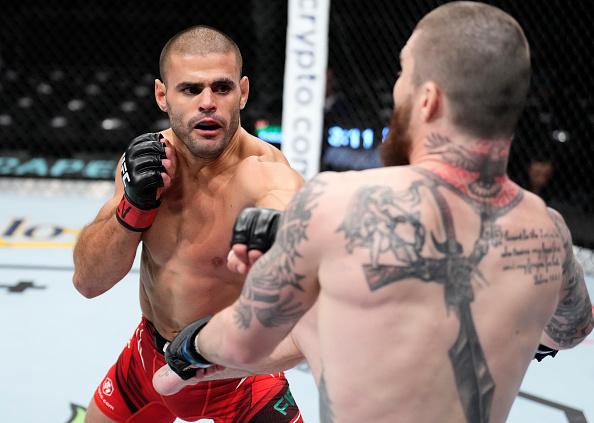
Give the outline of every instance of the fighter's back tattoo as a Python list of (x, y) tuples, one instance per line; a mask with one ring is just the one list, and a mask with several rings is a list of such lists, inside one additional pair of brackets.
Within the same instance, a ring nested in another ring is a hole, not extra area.
[[(561, 268), (561, 250), (571, 248), (571, 243), (564, 246), (558, 228), (543, 228), (539, 231), (522, 229), (517, 232), (504, 230), (496, 221), (515, 208), (524, 198), (523, 191), (507, 179), (506, 167), (510, 141), (492, 142), (483, 141), (462, 145), (455, 144), (446, 137), (434, 134), (428, 138), (427, 149), (440, 157), (444, 165), (432, 170), (417, 166), (410, 167), (420, 176), (404, 189), (397, 191), (387, 185), (364, 186), (353, 195), (344, 220), (335, 231), (345, 234), (347, 253), (353, 253), (355, 249), (368, 250), (370, 262), (361, 266), (369, 289), (373, 293), (388, 285), (412, 278), (428, 283), (440, 283), (444, 288), (444, 300), (448, 309), (457, 315), (460, 325), (458, 336), (448, 353), (462, 407), (468, 422), (487, 423), (489, 419), (495, 387), (475, 326), (470, 306), (474, 299), (473, 283), (489, 285), (478, 266), (492, 247), (501, 247), (502, 272), (521, 270), (532, 277), (535, 285), (561, 280), (562, 275), (554, 270)], [(269, 328), (296, 322), (306, 310), (299, 295), (304, 289), (303, 282), (304, 276), (297, 271), (297, 260), (305, 260), (302, 247), (307, 240), (312, 217), (326, 188), (327, 180), (317, 177), (307, 183), (295, 197), (282, 217), (274, 246), (254, 266), (249, 274), (234, 312), (236, 326), (241, 329), (248, 329), (254, 319)], [(473, 245), (465, 250), (456, 232), (451, 202), (453, 197), (462, 200), (475, 213), (480, 223)], [(420, 216), (421, 202), (430, 199), (435, 203), (441, 231), (432, 231)], [(333, 421), (332, 391), (323, 377), (320, 386), (322, 404), (322, 421)], [(568, 317), (549, 328), (560, 339), (573, 321)], [(539, 247), (531, 249), (522, 248), (526, 240), (539, 240)], [(382, 263), (383, 254), (391, 254), (398, 265)], [(436, 253), (428, 256), (426, 247), (428, 243)], [(566, 337), (567, 343), (576, 337), (570, 334)]]
[[(516, 207), (523, 197), (523, 191), (514, 184), (504, 183), (509, 143), (502, 144), (478, 142), (468, 146), (456, 145), (445, 137), (434, 134), (429, 137), (427, 149), (436, 153), (450, 166), (439, 172), (417, 167), (411, 168), (423, 176), (398, 192), (387, 186), (377, 185), (362, 187), (354, 196), (346, 218), (336, 231), (344, 233), (347, 252), (352, 253), (356, 247), (369, 250), (370, 262), (362, 266), (367, 284), (372, 292), (394, 283), (411, 278), (443, 285), (446, 306), (457, 314), (460, 324), (458, 336), (449, 354), (461, 403), (468, 422), (488, 422), (495, 388), (475, 326), (470, 306), (474, 299), (473, 282), (488, 283), (477, 267), (491, 247), (500, 245), (504, 235), (496, 220)], [(454, 194), (472, 207), (481, 221), (473, 248), (465, 253), (456, 233), (452, 208), (443, 190)], [(442, 239), (427, 227), (420, 215), (421, 200), (431, 198), (436, 205), (443, 229)], [(399, 265), (383, 264), (380, 258), (383, 253), (392, 254)], [(437, 253), (437, 257), (422, 254), (428, 241)]]

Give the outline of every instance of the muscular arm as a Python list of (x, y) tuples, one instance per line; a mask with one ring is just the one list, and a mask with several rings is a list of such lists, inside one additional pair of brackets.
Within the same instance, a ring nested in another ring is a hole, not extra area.
[(550, 348), (559, 349), (571, 348), (580, 343), (592, 330), (594, 326), (591, 303), (585, 283), (582, 267), (577, 261), (573, 253), (571, 236), (567, 227), (560, 214), (549, 208), (550, 214), (562, 237), (566, 256), (563, 266), (563, 280), (558, 304), (554, 314), (546, 326), (540, 342)]
[[(303, 185), (303, 178), (285, 163), (281, 162), (261, 162), (254, 158), (246, 165), (242, 167), (240, 179), (246, 181), (244, 189), (247, 194), (252, 200), (252, 205), (258, 208), (266, 208), (284, 211), (295, 194)], [(233, 265), (229, 267), (231, 271), (246, 274), (250, 266), (254, 264), (263, 254), (260, 250), (254, 249), (248, 251), (247, 245), (238, 243), (231, 246), (236, 259), (231, 261)]]
[(303, 357), (296, 345), (291, 334), (281, 342), (269, 356), (258, 362), (251, 365), (249, 369), (237, 369), (217, 366), (204, 370), (198, 370), (195, 376), (187, 380), (182, 379), (167, 365), (160, 368), (153, 376), (153, 386), (159, 394), (167, 396), (174, 395), (186, 386), (206, 381), (237, 378), (245, 377), (257, 374), (269, 374), (281, 372), (294, 367), (302, 361)]
[[(156, 390), (163, 395), (172, 395), (184, 387), (202, 381), (242, 377), (247, 375), (279, 372), (293, 367), (304, 359), (303, 354), (297, 346), (291, 333), (283, 338), (270, 354), (264, 356), (248, 365), (244, 365), (242, 369), (237, 369), (232, 366), (211, 368), (206, 371), (198, 371), (196, 376), (184, 381), (167, 365), (162, 367), (155, 375), (153, 379), (153, 384)], [(253, 206), (284, 210), (303, 182), (302, 178), (285, 164), (279, 163), (273, 163), (267, 170), (275, 170), (265, 179), (259, 179), (267, 182), (257, 187), (253, 187), (253, 182), (245, 187), (249, 192), (250, 196), (255, 199)], [(238, 266), (242, 266), (240, 273), (245, 274), (250, 265), (256, 262), (263, 253), (253, 249), (248, 253), (246, 244), (234, 244), (235, 256), (230, 255), (232, 264), (229, 268), (233, 271), (238, 271)], [(254, 181), (254, 177), (247, 174), (239, 178), (246, 181), (246, 177), (250, 176), (249, 180)]]
[(121, 168), (121, 159), (115, 179), (115, 192), (113, 197), (102, 207), (94, 220), (81, 231), (74, 248), (74, 263), (75, 267), (73, 281), (75, 288), (84, 296), (90, 298), (100, 295), (111, 288), (128, 273), (132, 266), (141, 237), (140, 233), (130, 231), (119, 224), (115, 216), (116, 208), (123, 195), (124, 189), (119, 173)]
[(253, 158), (247, 161), (240, 171), (241, 175), (239, 176), (242, 181), (246, 181), (244, 188), (249, 197), (255, 199), (253, 206), (257, 207), (270, 208), (284, 211), (295, 194), (303, 185), (304, 181), (300, 174), (283, 162), (276, 162), (262, 161), (256, 158)]
[[(301, 175), (290, 167), (287, 162), (274, 162), (265, 164), (260, 181), (267, 181), (266, 188), (255, 194), (256, 200), (255, 206), (280, 210), (285, 210), (296, 193), (303, 186), (304, 181)], [(275, 373), (292, 368), (305, 359), (296, 344), (291, 333), (283, 339), (270, 355), (251, 367), (250, 371), (255, 374)], [(247, 263), (253, 263), (263, 255), (260, 251), (250, 251), (248, 256), (247, 247), (238, 245), (238, 255), (243, 254)]]
[(208, 360), (228, 367), (249, 369), (269, 355), (275, 348), (289, 333), (301, 317), (314, 303), (318, 294), (317, 272), (321, 249), (317, 234), (319, 228), (316, 214), (317, 199), (323, 185), (322, 181), (314, 179), (306, 185), (295, 197), (283, 215), (275, 242), (270, 251), (257, 261), (250, 271), (240, 297), (234, 304), (217, 314), (202, 330), (197, 338), (196, 345), (199, 352)]

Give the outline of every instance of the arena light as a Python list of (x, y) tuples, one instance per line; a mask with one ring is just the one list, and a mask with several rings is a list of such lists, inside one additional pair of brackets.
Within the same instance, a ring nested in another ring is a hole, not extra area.
[(273, 125), (267, 120), (263, 119), (259, 119), (255, 124), (255, 128), (256, 136), (261, 139), (267, 142), (274, 144), (281, 144), (282, 140), (282, 130), (280, 125)]
[(67, 107), (70, 111), (77, 111), (81, 110), (85, 107), (85, 103), (83, 100), (74, 98), (76, 99), (72, 99), (68, 102)]
[(170, 123), (168, 118), (158, 118), (153, 124), (153, 130), (156, 131), (160, 131), (169, 128), (170, 124)]
[(67, 126), (68, 122), (68, 120), (63, 116), (56, 116), (52, 118), (50, 122), (50, 126), (54, 128), (62, 128)]
[(28, 108), (32, 106), (33, 104), (33, 100), (32, 98), (28, 96), (26, 96), (19, 98), (17, 101), (17, 105), (21, 108)]
[(138, 108), (137, 103), (133, 101), (129, 100), (121, 103), (120, 108), (123, 111), (127, 113), (130, 113), (136, 111)]
[(134, 88), (134, 92), (135, 96), (140, 98), (144, 97), (148, 97), (151, 93), (151, 92), (148, 87), (147, 87), (143, 85), (139, 85), (135, 87)]
[(554, 130), (552, 133), (552, 137), (555, 141), (559, 142), (564, 143), (570, 140), (570, 133), (564, 130)]
[(125, 125), (124, 124), (123, 120), (118, 118), (107, 118), (101, 121), (101, 127), (105, 130), (115, 130), (120, 128)]
[(40, 94), (47, 95), (52, 94), (53, 90), (52, 86), (47, 83), (43, 82), (39, 84), (38, 84), (36, 88), (37, 92)]
[(86, 94), (91, 95), (93, 96), (98, 95), (101, 93), (101, 89), (98, 84), (93, 83), (91, 83), (87, 85), (84, 90)]
[(13, 119), (11, 115), (7, 114), (0, 114), (0, 126), (5, 126), (3, 127), (11, 126), (13, 122)]

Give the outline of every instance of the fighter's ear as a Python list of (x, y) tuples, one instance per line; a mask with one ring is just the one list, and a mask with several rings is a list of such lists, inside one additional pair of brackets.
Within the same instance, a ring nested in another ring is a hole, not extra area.
[(167, 112), (166, 91), (166, 87), (164, 83), (160, 80), (159, 79), (155, 79), (155, 88), (154, 86), (155, 98), (157, 103), (159, 107), (162, 111)]
[(426, 81), (421, 88), (421, 116), (424, 122), (429, 122), (435, 119), (440, 113), (440, 109), (444, 107), (443, 100), (443, 93), (439, 86), (433, 81)]
[(239, 86), (240, 86), (241, 95), (240, 100), (240, 109), (243, 110), (247, 102), (249, 95), (249, 80), (247, 76), (243, 76), (240, 80)]

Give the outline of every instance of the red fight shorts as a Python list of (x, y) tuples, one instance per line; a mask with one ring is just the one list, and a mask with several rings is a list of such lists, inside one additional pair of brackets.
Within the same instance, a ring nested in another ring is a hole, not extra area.
[(117, 422), (146, 423), (174, 422), (177, 417), (187, 421), (193, 421), (203, 418), (213, 419), (216, 423), (279, 422), (295, 423), (304, 421), (291, 393), (287, 381), (282, 373), (255, 376), (239, 379), (230, 379), (204, 382), (185, 387), (176, 394), (169, 396), (161, 396), (153, 388), (152, 379), (155, 372), (166, 363), (162, 352), (156, 346), (165, 342), (149, 321), (143, 318), (130, 340), (95, 392), (94, 397), (95, 402), (104, 415)]

